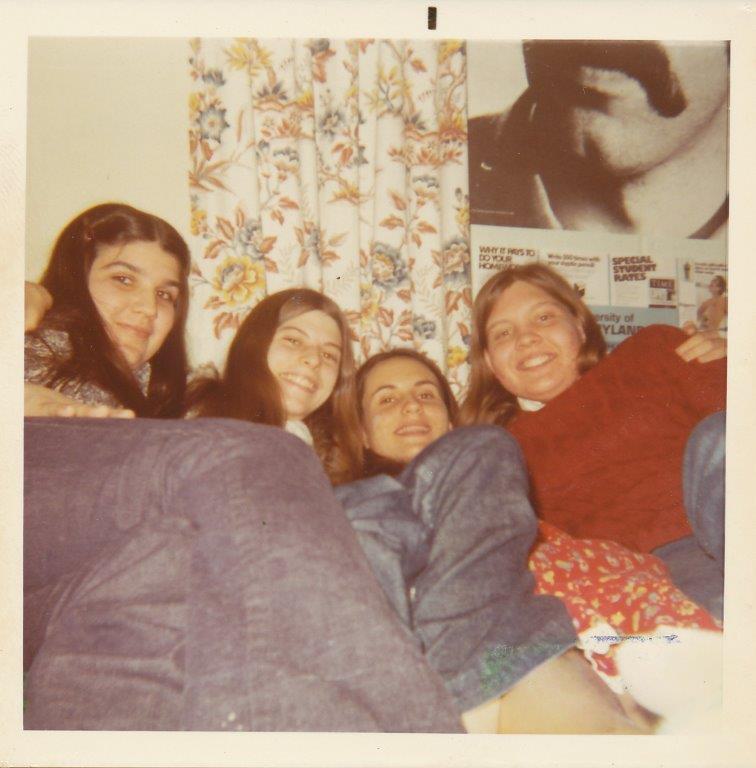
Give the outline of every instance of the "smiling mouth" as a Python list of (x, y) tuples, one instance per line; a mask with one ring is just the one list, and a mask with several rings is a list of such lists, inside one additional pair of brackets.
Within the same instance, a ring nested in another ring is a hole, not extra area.
[(120, 327), (128, 331), (132, 334), (144, 340), (148, 340), (152, 334), (152, 329), (139, 327), (124, 323), (119, 323)]
[(544, 353), (528, 357), (517, 365), (519, 370), (527, 371), (545, 366), (555, 358), (555, 355), (548, 353)]
[(311, 394), (315, 392), (317, 388), (315, 381), (308, 377), (292, 373), (283, 373), (279, 375), (282, 380), (299, 388)]
[(430, 433), (431, 429), (429, 425), (418, 423), (412, 424), (405, 424), (396, 429), (394, 433), (399, 436), (406, 436), (410, 437), (419, 436), (424, 436)]

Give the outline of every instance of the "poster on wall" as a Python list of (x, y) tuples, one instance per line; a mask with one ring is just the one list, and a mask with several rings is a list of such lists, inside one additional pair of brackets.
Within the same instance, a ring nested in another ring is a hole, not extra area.
[(695, 323), (698, 328), (727, 331), (727, 184), (729, 52), (726, 42), (536, 40), (517, 42), (472, 41), (468, 43), (469, 163), (472, 279), (474, 294), (496, 270), (532, 260), (548, 264), (561, 273), (595, 312), (612, 344), (634, 330), (652, 323)]
[(681, 260), (679, 264), (681, 293), (680, 302), (680, 311), (683, 321), (693, 322), (703, 330), (717, 330), (724, 335), (727, 330), (728, 301), (727, 294), (727, 266), (724, 260), (710, 259), (699, 259)]

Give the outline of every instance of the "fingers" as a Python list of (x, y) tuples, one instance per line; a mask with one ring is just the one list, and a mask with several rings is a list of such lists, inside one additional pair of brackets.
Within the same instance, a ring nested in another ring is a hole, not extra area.
[(682, 329), (689, 337), (693, 335), (698, 331), (697, 327), (695, 323), (691, 321), (688, 321), (683, 324)]
[(696, 333), (676, 348), (676, 352), (684, 361), (689, 362), (696, 360), (703, 363), (721, 359), (727, 356), (727, 344), (726, 339), (720, 336), (717, 331), (704, 331)]
[(697, 358), (698, 362), (703, 363), (712, 362), (716, 360), (722, 359), (727, 357), (726, 342), (723, 341), (722, 345), (713, 349), (712, 350), (701, 355)]
[(55, 407), (56, 412), (54, 415), (62, 417), (103, 418), (135, 418), (135, 412), (129, 409), (116, 408), (101, 404), (99, 405), (75, 404), (65, 404), (67, 405)]
[(25, 383), (25, 392), (24, 415), (34, 417), (57, 417), (70, 418), (74, 417), (97, 418), (135, 418), (135, 412), (129, 409), (114, 407), (103, 404), (87, 404), (78, 402), (56, 391), (40, 385)]

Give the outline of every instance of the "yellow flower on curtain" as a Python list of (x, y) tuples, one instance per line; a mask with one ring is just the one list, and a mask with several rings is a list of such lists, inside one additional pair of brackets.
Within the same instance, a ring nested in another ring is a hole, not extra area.
[(200, 208), (194, 208), (191, 212), (190, 230), (192, 235), (197, 236), (204, 234), (207, 230), (207, 216), (206, 212)]
[(458, 346), (454, 346), (448, 350), (446, 363), (447, 363), (448, 368), (455, 368), (468, 361), (468, 353), (465, 348)]
[(249, 304), (253, 300), (263, 298), (265, 294), (265, 271), (263, 265), (246, 257), (237, 257), (233, 256), (226, 259), (217, 267), (212, 283), (217, 293), (217, 300), (215, 306), (225, 306), (231, 308)]

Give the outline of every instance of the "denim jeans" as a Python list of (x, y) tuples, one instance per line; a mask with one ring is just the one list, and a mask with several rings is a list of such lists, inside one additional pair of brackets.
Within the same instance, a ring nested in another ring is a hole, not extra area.
[(279, 429), (225, 420), (167, 421), (139, 420), (29, 419), (25, 431), (24, 580), (25, 657), (28, 663), (26, 729), (370, 731), (461, 731), (459, 717), (440, 677), (431, 669), (386, 600), (313, 452), (300, 440)]
[(678, 587), (720, 619), (723, 615), (724, 566), (725, 454), (725, 412), (718, 412), (701, 421), (693, 431), (687, 443), (682, 467), (684, 501), (688, 518), (694, 534), (657, 548), (653, 553), (663, 559)]
[(570, 618), (559, 598), (534, 595), (535, 581), (527, 566), (528, 554), (536, 536), (537, 520), (528, 499), (528, 480), (519, 446), (507, 432), (497, 427), (476, 426), (455, 429), (424, 450), (398, 477), (377, 476), (336, 488), (337, 493), (390, 603), (414, 634), (429, 663), (440, 673), (462, 712), (505, 692), (530, 670), (573, 645), (576, 639)]

